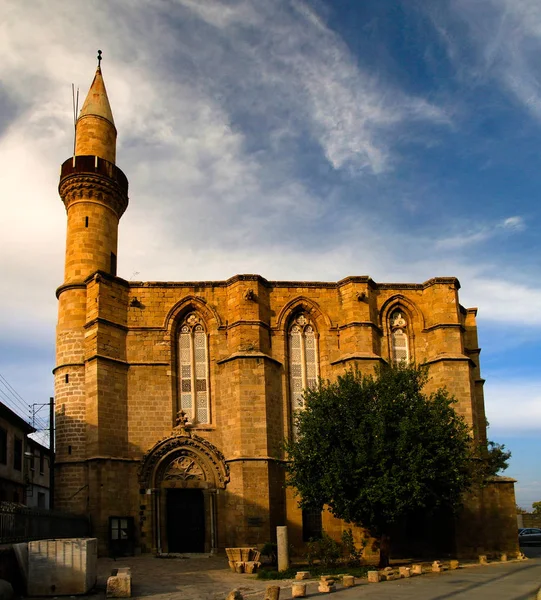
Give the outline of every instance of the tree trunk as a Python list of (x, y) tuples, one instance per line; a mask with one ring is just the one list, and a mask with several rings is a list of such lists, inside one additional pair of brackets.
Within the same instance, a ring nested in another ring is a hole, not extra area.
[(378, 567), (383, 568), (388, 567), (390, 563), (390, 537), (387, 533), (382, 533), (380, 540), (380, 558)]

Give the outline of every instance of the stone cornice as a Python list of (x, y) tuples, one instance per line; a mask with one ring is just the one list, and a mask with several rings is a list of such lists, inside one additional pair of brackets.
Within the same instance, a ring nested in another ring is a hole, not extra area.
[(276, 359), (262, 352), (255, 351), (253, 352), (236, 352), (227, 357), (223, 359), (217, 360), (217, 364), (222, 364), (233, 360), (242, 359), (259, 359), (268, 360), (282, 367), (282, 363)]
[(238, 320), (231, 323), (226, 326), (227, 330), (240, 326), (258, 326), (268, 330), (271, 329), (270, 325), (261, 320)]
[(337, 329), (340, 330), (346, 329), (352, 327), (369, 327), (375, 329), (378, 333), (383, 334), (381, 328), (376, 324), (370, 321), (352, 321), (342, 325), (338, 325)]
[(435, 285), (447, 285), (451, 286), (456, 290), (460, 289), (460, 284), (458, 279), (454, 277), (436, 277), (419, 284), (411, 283), (380, 283), (376, 284), (378, 289), (407, 290), (424, 290)]
[(256, 457), (248, 456), (242, 456), (240, 457), (226, 458), (225, 461), (226, 463), (239, 462), (249, 461), (254, 462), (274, 462), (282, 464), (286, 464), (288, 461), (281, 459), (269, 456)]
[(97, 324), (105, 325), (119, 329), (126, 332), (130, 329), (127, 326), (111, 321), (102, 317), (98, 317), (86, 322), (83, 328), (88, 329), (92, 327)]
[(58, 369), (59, 370), (63, 368), (84, 367), (86, 363), (82, 362), (77, 362), (79, 363), (63, 363), (59, 365), (58, 365), (51, 371), (54, 375)]
[(128, 364), (129, 368), (136, 367), (153, 367), (157, 366), (162, 367), (171, 367), (171, 362), (161, 361), (137, 361), (131, 362), (131, 360)]
[(428, 327), (426, 327), (422, 330), (424, 334), (425, 333), (433, 331), (439, 329), (452, 328), (456, 328), (462, 330), (460, 331), (465, 331), (465, 328), (459, 323), (440, 323), (438, 324), (432, 325)]
[(73, 289), (81, 289), (86, 290), (87, 285), (85, 284), (87, 283), (77, 282), (70, 282), (63, 284), (57, 288), (55, 294), (56, 294), (56, 298), (59, 299), (60, 295), (65, 291)]
[(367, 276), (350, 276), (336, 282), (312, 281), (270, 281), (257, 274), (238, 274), (226, 280), (189, 281), (181, 282), (167, 281), (127, 282), (130, 288), (174, 288), (178, 287), (195, 288), (227, 287), (235, 283), (242, 281), (257, 282), (267, 288), (315, 288), (336, 289), (354, 283), (367, 285), (374, 290), (423, 290), (435, 285), (450, 285), (458, 290), (460, 286), (458, 279), (453, 277), (445, 277), (433, 278), (421, 283), (377, 283)]
[(83, 202), (91, 202), (103, 205), (113, 211), (119, 219), (125, 211), (128, 205), (128, 197), (117, 182), (113, 179), (101, 174), (87, 173), (75, 173), (62, 179), (59, 186), (59, 193), (65, 205), (67, 210), (76, 203)]
[(55, 460), (55, 466), (67, 464), (73, 465), (74, 464), (84, 464), (89, 462), (100, 461), (109, 461), (131, 463), (139, 463), (141, 459), (139, 458), (116, 457), (112, 456), (104, 455), (103, 456), (97, 455), (98, 456), (93, 456), (82, 459), (75, 459)]
[(370, 361), (378, 361), (384, 363), (388, 362), (382, 357), (373, 353), (365, 352), (357, 352), (355, 353), (346, 354), (335, 360), (330, 362), (331, 365), (334, 365), (355, 360)]
[(103, 360), (111, 362), (123, 367), (127, 368), (131, 365), (125, 360), (111, 357), (97, 353), (85, 359), (85, 364), (95, 360)]
[(472, 359), (464, 355), (456, 354), (443, 353), (441, 354), (426, 360), (421, 364), (426, 365), (433, 364), (439, 362), (467, 362), (474, 367), (478, 366), (472, 361)]

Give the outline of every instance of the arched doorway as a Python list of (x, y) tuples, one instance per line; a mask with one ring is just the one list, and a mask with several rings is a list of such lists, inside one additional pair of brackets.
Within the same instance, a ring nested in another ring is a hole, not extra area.
[(220, 451), (209, 442), (195, 435), (183, 427), (178, 427), (171, 436), (157, 443), (143, 458), (139, 473), (139, 478), (145, 510), (145, 520), (141, 522), (142, 535), (152, 539), (152, 548), (158, 553), (191, 553), (212, 552), (217, 549), (217, 520), (216, 495), (220, 489), (224, 489), (229, 479), (229, 470)]

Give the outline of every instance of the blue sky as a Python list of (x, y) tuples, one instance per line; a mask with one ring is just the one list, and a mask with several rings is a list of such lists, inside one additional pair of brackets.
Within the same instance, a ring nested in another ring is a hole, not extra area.
[(59, 165), (70, 155), (73, 141), (71, 83), (78, 84), (84, 97), (93, 76), (97, 47), (104, 51), (103, 71), (119, 133), (118, 163), (130, 180), (130, 207), (120, 223), (119, 274), (127, 279), (150, 280), (224, 279), (236, 273), (259, 273), (270, 279), (336, 280), (349, 275), (370, 275), (377, 281), (421, 282), (435, 276), (457, 276), (461, 282), (461, 304), (479, 307), (478, 321), (490, 438), (508, 446), (514, 454), (507, 474), (517, 478), (517, 501), (526, 508), (541, 497), (541, 345), (540, 222), (541, 46), (541, 4), (536, 0), (381, 1), (206, 0), (33, 1), (3, 0), (0, 6), (0, 193), (1, 303), (0, 372), (28, 403), (45, 402), (51, 394), (56, 312), (55, 288), (62, 282), (66, 215), (56, 192)]

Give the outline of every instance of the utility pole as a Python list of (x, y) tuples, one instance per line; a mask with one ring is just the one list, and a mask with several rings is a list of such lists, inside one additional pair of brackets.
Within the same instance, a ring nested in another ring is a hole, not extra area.
[(50, 397), (49, 406), (49, 433), (50, 441), (49, 482), (50, 487), (49, 492), (49, 507), (52, 511), (54, 507), (54, 492), (55, 478), (54, 474), (55, 468), (55, 434), (54, 411), (54, 397)]

